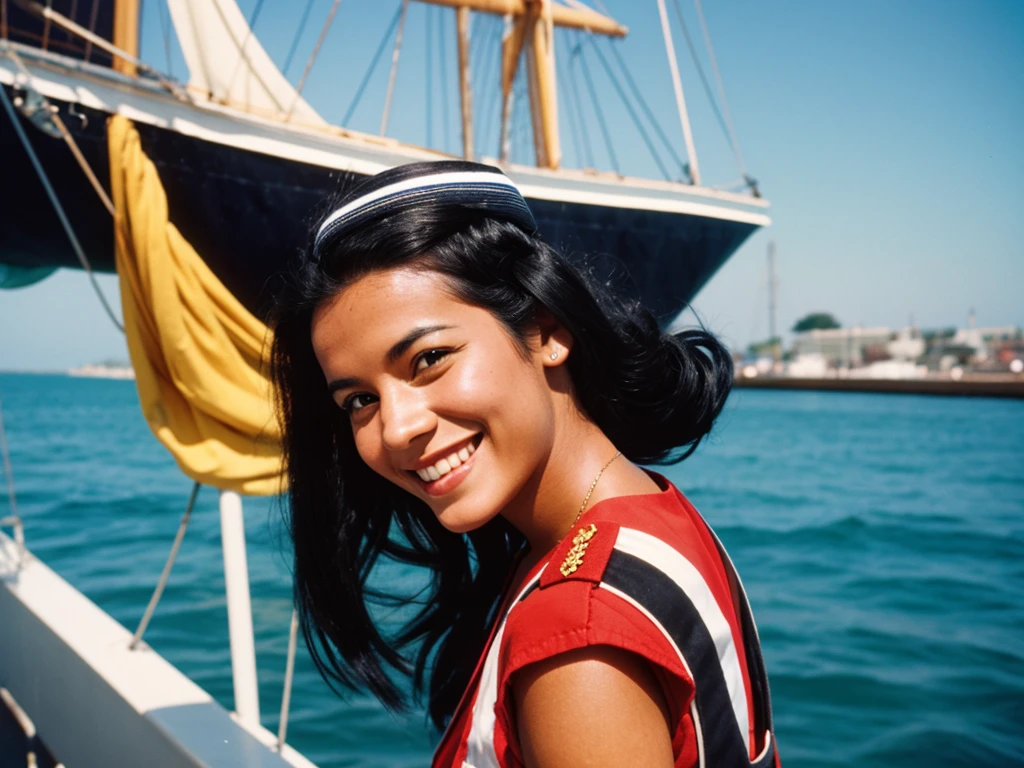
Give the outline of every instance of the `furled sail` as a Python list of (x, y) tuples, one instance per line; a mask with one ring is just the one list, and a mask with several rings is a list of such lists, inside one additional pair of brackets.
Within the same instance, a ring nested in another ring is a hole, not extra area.
[(197, 482), (249, 494), (270, 495), (281, 490), (280, 428), (276, 419), (267, 372), (270, 333), (264, 324), (250, 314), (217, 278), (169, 219), (166, 196), (155, 165), (144, 153), (138, 132), (126, 117), (115, 114), (108, 123), (111, 193), (116, 209), (114, 224), (116, 255), (127, 341), (142, 410), (151, 430), (175, 458), (183, 472)]
[(299, 123), (326, 125), (322, 117), (299, 95), (270, 58), (250, 28), (235, 0), (167, 0), (182, 51), (190, 73), (189, 89), (208, 93), (212, 100), (250, 111), (278, 117), (284, 115)]

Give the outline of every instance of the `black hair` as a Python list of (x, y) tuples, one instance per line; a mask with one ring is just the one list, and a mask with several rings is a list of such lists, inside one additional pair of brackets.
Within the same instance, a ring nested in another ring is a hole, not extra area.
[[(490, 311), (514, 339), (525, 345), (540, 312), (547, 312), (573, 336), (573, 346), (567, 362), (578, 406), (632, 462), (669, 463), (688, 457), (712, 427), (732, 386), (732, 357), (717, 339), (703, 329), (663, 333), (653, 315), (635, 302), (617, 298), (537, 236), (474, 208), (440, 203), (401, 211), (318, 244), (318, 258), (303, 255), (280, 294), (274, 324), (272, 370), (282, 426), (290, 529), (294, 544), (294, 589), (304, 637), (319, 671), (331, 685), (368, 688), (390, 709), (406, 704), (394, 673), (412, 675), (416, 694), (427, 693), (430, 717), (438, 728), (446, 726), (469, 680), (496, 613), (500, 594), (524, 539), (500, 516), (464, 536), (444, 529), (427, 505), (370, 470), (357, 454), (348, 417), (333, 401), (311, 345), (311, 321), (316, 306), (359, 278), (375, 271), (413, 265), (445, 276), (455, 297)], [(432, 579), (422, 607), (398, 632), (387, 633), (371, 614), (371, 604), (391, 599), (368, 582), (372, 570), (381, 557), (428, 568)]]

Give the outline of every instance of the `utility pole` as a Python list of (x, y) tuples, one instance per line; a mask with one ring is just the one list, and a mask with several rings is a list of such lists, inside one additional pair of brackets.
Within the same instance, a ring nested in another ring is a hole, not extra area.
[(769, 300), (768, 304), (769, 312), (769, 339), (772, 340), (772, 352), (773, 362), (778, 363), (781, 344), (781, 342), (775, 342), (776, 336), (776, 303), (777, 281), (775, 263), (776, 251), (774, 241), (770, 241), (768, 247), (768, 278)]

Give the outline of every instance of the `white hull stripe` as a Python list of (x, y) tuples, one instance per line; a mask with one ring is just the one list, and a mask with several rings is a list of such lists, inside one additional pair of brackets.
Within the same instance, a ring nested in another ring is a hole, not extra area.
[[(466, 759), (463, 763), (463, 768), (501, 768), (494, 746), (495, 712), (498, 690), (498, 661), (504, 631), (508, 616), (507, 610), (488, 650), (473, 707), (471, 729), (468, 738), (468, 749)], [(524, 587), (510, 604), (509, 611), (516, 605), (537, 585), (545, 569), (543, 567)]]

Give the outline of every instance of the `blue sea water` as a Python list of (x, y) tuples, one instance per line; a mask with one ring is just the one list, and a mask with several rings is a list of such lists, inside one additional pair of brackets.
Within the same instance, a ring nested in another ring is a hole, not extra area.
[[(743, 577), (757, 618), (771, 684), (779, 744), (786, 768), (821, 766), (1024, 766), (1024, 402), (866, 394), (736, 391), (709, 443), (666, 473), (697, 505), (722, 538)], [(192, 486), (144, 425), (132, 383), (51, 376), (0, 374), (0, 396), (27, 542), (34, 553), (130, 629), (135, 627), (159, 574)], [(230, 709), (232, 694), (216, 492), (204, 489), (163, 600), (145, 638), (152, 646)], [(421, 712), (392, 717), (366, 696), (335, 697), (300, 652), (288, 740), (321, 766), (418, 766), (427, 764), (434, 739)], [(263, 723), (276, 731), (290, 612), (287, 542), (274, 501), (245, 499)], [(10, 512), (6, 494), (1, 495), (0, 516)], [(416, 573), (398, 574), (413, 584)]]

